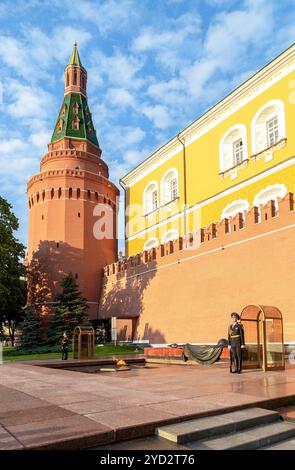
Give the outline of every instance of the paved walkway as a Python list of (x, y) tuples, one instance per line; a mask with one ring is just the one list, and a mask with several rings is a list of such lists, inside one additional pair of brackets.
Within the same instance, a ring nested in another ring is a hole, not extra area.
[(157, 426), (191, 418), (249, 406), (277, 407), (295, 403), (295, 367), (279, 372), (245, 371), (242, 375), (230, 374), (224, 364), (212, 366), (187, 366), (150, 364), (145, 368), (138, 366), (129, 371), (92, 374), (42, 367), (26, 363), (6, 363), (0, 366), (0, 449), (36, 448), (49, 449), (73, 449), (103, 445), (120, 440), (151, 435)]

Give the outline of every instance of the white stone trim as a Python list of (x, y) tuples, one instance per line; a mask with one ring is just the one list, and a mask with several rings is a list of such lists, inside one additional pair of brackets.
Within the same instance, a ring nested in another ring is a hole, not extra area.
[[(277, 100), (272, 100), (264, 104), (255, 114), (251, 122), (251, 135), (252, 151), (252, 155), (258, 154), (264, 150), (268, 146), (266, 144), (264, 148), (258, 149), (257, 146), (256, 137), (255, 133), (256, 125), (257, 120), (262, 113), (268, 108), (272, 107), (276, 107), (278, 109), (278, 113), (274, 112), (269, 115), (268, 120), (276, 116), (278, 117), (279, 133), (279, 141), (280, 141), (286, 138), (286, 126), (285, 107), (284, 102), (279, 99), (275, 99)], [(265, 131), (265, 136), (266, 134), (266, 128)]]
[(169, 168), (164, 174), (161, 179), (160, 187), (161, 189), (161, 206), (163, 206), (166, 204), (168, 204), (174, 200), (169, 200), (165, 201), (164, 198), (164, 183), (166, 178), (169, 173), (173, 173), (175, 178), (177, 178), (177, 192), (179, 195), (179, 177), (178, 170), (175, 168)]
[[(295, 157), (282, 163), (258, 175), (257, 175), (246, 181), (238, 184), (224, 191), (201, 202), (194, 205), (188, 209), (187, 208), (186, 215), (222, 198), (237, 191), (246, 187), (258, 181), (287, 167), (291, 166), (295, 164)], [(158, 223), (127, 238), (126, 237), (126, 241), (131, 241), (138, 238), (148, 232), (156, 229), (162, 226), (167, 224), (167, 221), (170, 222), (179, 218), (182, 216), (184, 211), (181, 211), (173, 216)]]
[[(240, 86), (180, 133), (179, 135), (185, 142), (186, 147), (203, 135), (216, 126), (225, 119), (250, 102), (266, 90), (295, 70), (295, 43), (292, 46)], [(128, 187), (132, 186), (182, 150), (177, 137), (174, 137), (133, 170), (120, 180)]]
[(223, 210), (221, 215), (221, 219), (232, 217), (233, 217), (240, 212), (243, 212), (249, 210), (250, 205), (247, 199), (240, 199), (240, 200), (236, 200), (227, 205)]
[[(143, 251), (151, 249), (158, 246), (159, 244), (158, 239), (154, 237), (155, 238), (151, 238), (145, 242), (143, 249)], [(147, 248), (147, 245), (151, 243), (151, 242), (155, 242), (154, 246)]]
[(143, 215), (145, 216), (154, 211), (148, 211), (147, 208), (147, 203), (146, 194), (148, 190), (151, 186), (153, 186), (157, 192), (157, 199), (158, 203), (157, 204), (157, 209), (159, 205), (159, 195), (158, 182), (154, 180), (153, 180), (148, 183), (143, 192), (143, 202), (142, 206), (143, 210)]
[[(241, 165), (244, 161), (248, 159), (248, 155), (247, 134), (247, 128), (245, 124), (236, 124), (229, 128), (223, 136), (220, 141), (219, 148), (219, 157), (220, 169), (220, 173), (223, 173), (236, 166), (234, 159), (233, 149), (232, 145), (235, 140), (242, 139), (243, 147), (243, 155), (242, 162), (238, 165)], [(225, 159), (224, 150), (224, 145), (226, 140), (231, 134), (235, 132), (235, 131), (239, 131), (239, 137), (235, 138), (232, 142), (231, 146), (232, 158), (232, 163), (230, 167), (225, 168), (224, 157)]]
[[(261, 190), (255, 197), (253, 201), (253, 206), (258, 206), (262, 204), (264, 205), (268, 203), (273, 198), (276, 202), (278, 197), (283, 198), (287, 193), (287, 189), (285, 185), (283, 184), (275, 184), (267, 187)], [(267, 195), (268, 192), (269, 194), (269, 198), (267, 197), (263, 197), (263, 195)]]
[[(179, 238), (179, 234), (178, 230), (174, 229), (170, 229), (162, 235), (161, 240), (161, 244), (163, 244), (169, 241), (173, 240), (177, 240)], [(172, 235), (172, 236), (170, 239), (169, 236)]]

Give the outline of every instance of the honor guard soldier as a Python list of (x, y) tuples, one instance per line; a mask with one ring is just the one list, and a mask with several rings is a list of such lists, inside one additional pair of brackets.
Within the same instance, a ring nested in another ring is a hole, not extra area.
[(245, 346), (244, 334), (244, 330), (242, 325), (240, 322), (240, 316), (235, 311), (230, 315), (234, 322), (229, 326), (228, 333), (228, 348), (230, 351), (230, 373), (242, 373), (242, 350)]
[(67, 360), (68, 358), (68, 352), (69, 340), (67, 335), (65, 331), (63, 334), (62, 341), (62, 360)]

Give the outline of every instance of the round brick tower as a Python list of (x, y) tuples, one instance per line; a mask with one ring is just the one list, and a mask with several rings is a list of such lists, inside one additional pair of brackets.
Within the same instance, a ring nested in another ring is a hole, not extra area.
[(76, 43), (65, 71), (65, 88), (63, 101), (48, 150), (41, 160), (40, 172), (29, 179), (27, 186), (29, 213), (29, 234), (27, 263), (31, 271), (29, 286), (29, 303), (36, 303), (50, 305), (58, 288), (61, 278), (71, 272), (76, 278), (82, 293), (87, 300), (89, 317), (94, 321), (97, 317), (103, 267), (117, 260), (116, 217), (119, 192), (117, 188), (108, 178), (108, 167), (101, 158), (101, 153), (88, 104), (86, 92), (87, 80), (87, 73), (81, 63)]

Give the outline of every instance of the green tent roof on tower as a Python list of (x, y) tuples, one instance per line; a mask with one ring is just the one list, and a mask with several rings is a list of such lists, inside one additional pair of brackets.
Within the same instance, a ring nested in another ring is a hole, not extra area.
[(68, 65), (73, 65), (83, 67), (81, 62), (77, 47), (77, 42), (75, 42), (74, 45), (72, 53), (70, 57), (70, 59)]
[[(70, 91), (65, 93), (62, 105), (58, 117), (54, 131), (51, 139), (51, 143), (59, 140), (63, 138), (86, 140), (99, 147), (96, 133), (89, 108), (87, 98), (85, 94), (86, 90), (82, 90), (81, 85), (77, 84), (76, 87), (77, 91)], [(82, 69), (84, 74), (86, 74), (86, 70), (82, 66), (77, 47), (77, 43), (75, 42), (71, 56), (68, 65), (76, 66)]]

